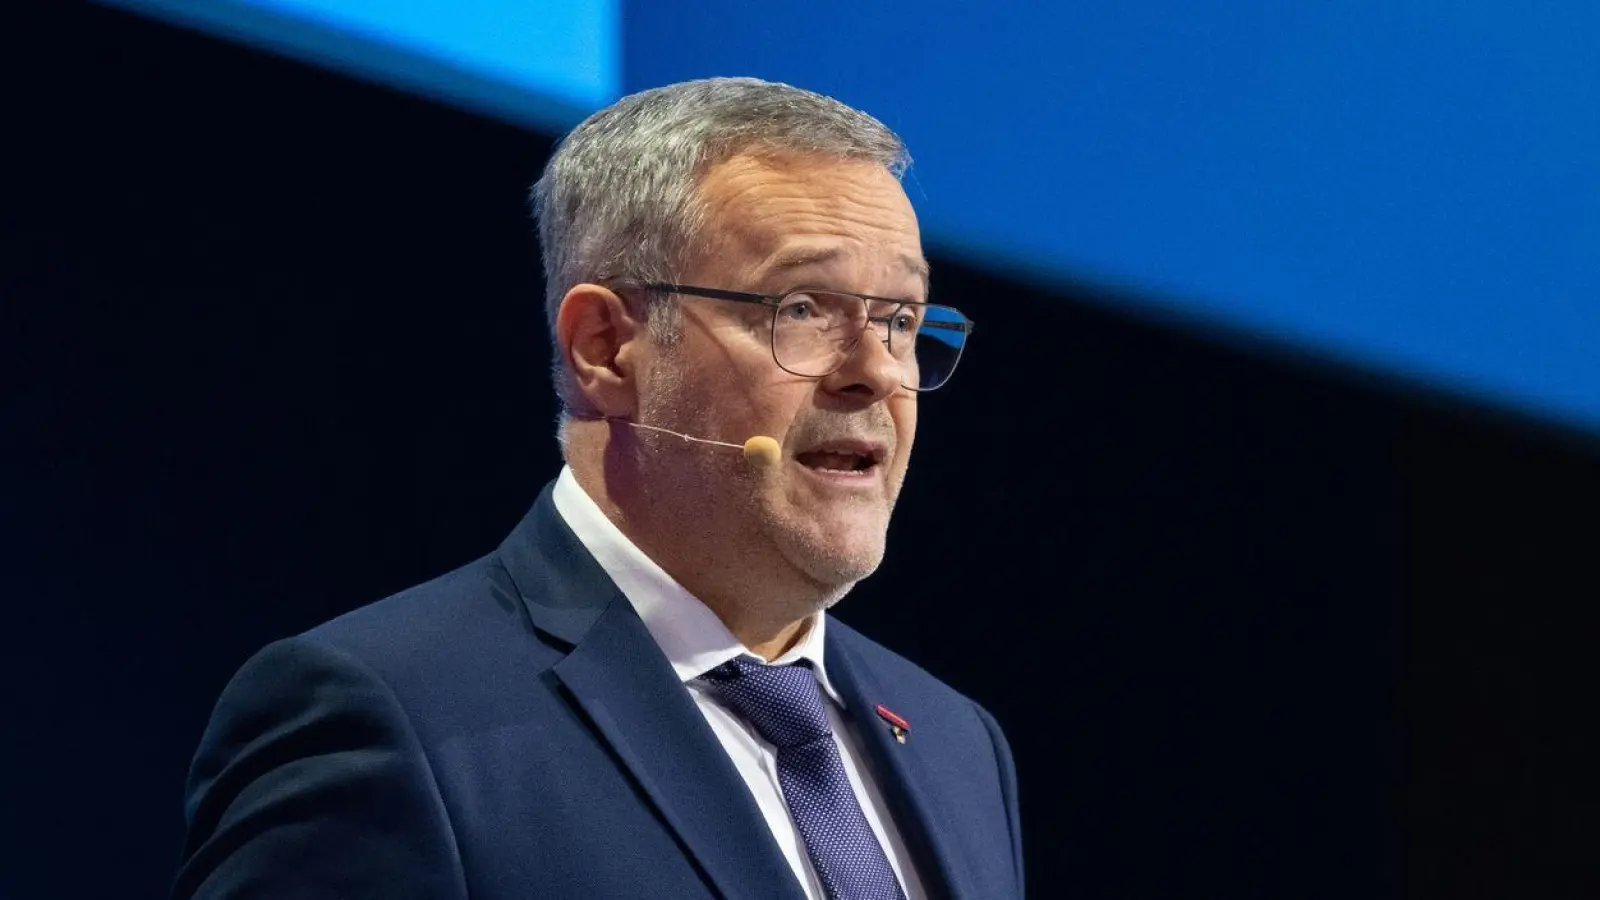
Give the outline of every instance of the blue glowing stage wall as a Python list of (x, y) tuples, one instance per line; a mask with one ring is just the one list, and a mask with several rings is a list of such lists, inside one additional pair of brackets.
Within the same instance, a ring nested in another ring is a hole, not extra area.
[(1039, 278), (1063, 277), (1124, 289), (1136, 302), (1600, 431), (1600, 75), (1600, 3), (1527, 4), (1498, 0), (1413, 4), (1376, 0), (1323, 4), (1205, 0), (1043, 4), (817, 0), (807, 4), (475, 0), (117, 0), (389, 79), (554, 132), (625, 91), (704, 74), (755, 74), (829, 92), (874, 112), (906, 136), (918, 160), (908, 185), (935, 248)]

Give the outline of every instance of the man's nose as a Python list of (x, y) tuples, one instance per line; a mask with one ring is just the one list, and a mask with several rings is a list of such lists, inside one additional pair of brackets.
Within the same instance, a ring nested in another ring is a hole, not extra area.
[(904, 375), (904, 366), (889, 350), (887, 339), (879, 334), (877, 329), (869, 326), (864, 331), (838, 370), (824, 380), (824, 388), (831, 393), (857, 397), (866, 402), (874, 402), (889, 396), (900, 389)]

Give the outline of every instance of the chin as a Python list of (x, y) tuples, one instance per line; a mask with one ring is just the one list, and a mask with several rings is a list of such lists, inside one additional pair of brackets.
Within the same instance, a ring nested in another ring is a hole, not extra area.
[(845, 594), (857, 582), (872, 574), (881, 564), (885, 549), (885, 536), (883, 528), (873, 529), (849, 529), (817, 531), (807, 530), (786, 535), (782, 542), (785, 556), (829, 597), (825, 605), (830, 605)]
[(855, 583), (872, 574), (880, 565), (885, 553), (890, 507), (881, 501), (859, 498), (853, 503), (833, 503), (820, 507), (804, 502), (796, 503), (790, 496), (768, 494), (760, 505), (761, 530), (790, 565), (825, 598), (825, 606), (844, 596)]

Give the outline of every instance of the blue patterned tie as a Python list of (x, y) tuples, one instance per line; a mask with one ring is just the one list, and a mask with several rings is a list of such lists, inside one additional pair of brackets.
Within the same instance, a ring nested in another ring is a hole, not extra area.
[(905, 900), (896, 876), (856, 800), (832, 734), (817, 680), (808, 663), (772, 667), (746, 655), (723, 664), (702, 676), (719, 700), (750, 723), (777, 751), (778, 776), (785, 800), (828, 897), (834, 900)]

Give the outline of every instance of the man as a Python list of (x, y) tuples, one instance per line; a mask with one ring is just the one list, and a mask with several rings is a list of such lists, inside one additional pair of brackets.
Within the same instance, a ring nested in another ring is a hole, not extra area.
[(565, 139), (536, 187), (566, 466), (499, 550), (462, 569), (267, 648), (246, 664), (223, 694), (192, 767), (187, 808), (190, 826), (177, 897), (588, 898), (1001, 898), (1022, 896), (1021, 848), (1011, 754), (995, 721), (972, 702), (823, 612), (878, 566), (915, 434), (918, 392), (940, 387), (953, 371), (971, 324), (955, 309), (931, 305), (917, 222), (898, 178), (908, 161), (900, 140), (874, 119), (824, 96), (753, 79), (715, 79), (644, 91), (595, 114)]

